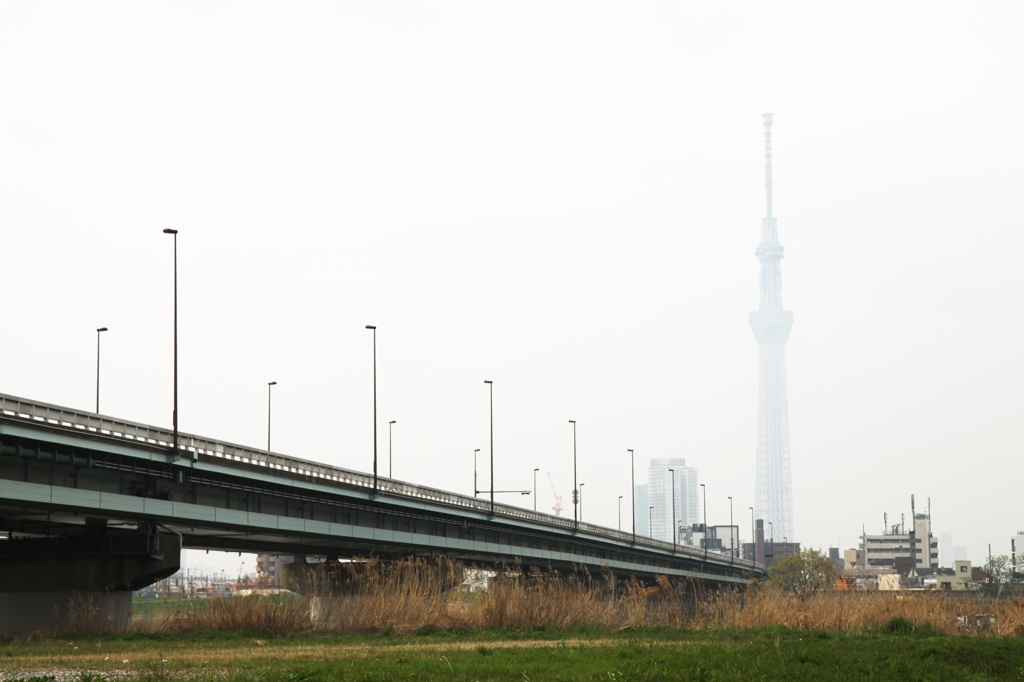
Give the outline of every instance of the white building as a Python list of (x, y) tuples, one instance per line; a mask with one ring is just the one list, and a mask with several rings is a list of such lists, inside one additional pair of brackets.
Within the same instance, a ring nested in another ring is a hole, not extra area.
[(861, 545), (868, 567), (890, 567), (898, 569), (933, 569), (939, 566), (938, 540), (932, 535), (930, 515), (926, 514), (915, 514), (909, 531), (904, 524), (898, 524), (888, 529), (881, 535), (863, 535)]
[(651, 459), (648, 469), (648, 481), (647, 488), (649, 511), (649, 526), (653, 538), (667, 542), (673, 542), (672, 522), (674, 513), (677, 532), (680, 526), (686, 527), (700, 522), (698, 498), (698, 473), (695, 468), (687, 467), (683, 458)]

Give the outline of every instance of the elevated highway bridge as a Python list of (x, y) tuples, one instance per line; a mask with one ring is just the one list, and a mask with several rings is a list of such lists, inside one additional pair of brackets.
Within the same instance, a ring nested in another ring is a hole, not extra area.
[(88, 595), (105, 605), (100, 614), (121, 623), (130, 618), (130, 592), (176, 572), (181, 548), (188, 548), (346, 558), (372, 555), (385, 558), (442, 554), (470, 565), (513, 563), (544, 569), (569, 570), (578, 567), (649, 579), (660, 575), (718, 586), (745, 586), (765, 577), (763, 565), (513, 506), (367, 474), (180, 432), (176, 449), (171, 430), (0, 394), (0, 632), (17, 634), (43, 627), (60, 612), (71, 595)]

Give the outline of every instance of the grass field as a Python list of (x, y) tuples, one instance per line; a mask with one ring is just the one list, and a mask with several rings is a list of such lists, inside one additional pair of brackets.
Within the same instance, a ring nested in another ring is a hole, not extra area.
[(120, 679), (173, 680), (751, 680), (1024, 680), (1024, 643), (1020, 639), (914, 632), (899, 624), (894, 628), (836, 633), (803, 631), (780, 627), (751, 630), (700, 630), (660, 629), (617, 631), (533, 631), (443, 632), (406, 636), (383, 633), (371, 635), (315, 635), (259, 636), (241, 632), (196, 633), (189, 636), (138, 634), (120, 638), (89, 638), (0, 645), (0, 679), (42, 679), (60, 672), (68, 679), (91, 681)]
[(40, 633), (24, 643), (0, 643), (0, 680), (155, 680), (833, 680), (1024, 680), (1024, 600), (936, 592), (907, 594), (821, 591), (801, 599), (765, 585), (742, 592), (706, 593), (698, 585), (660, 580), (655, 584), (623, 583), (585, 573), (562, 575), (515, 570), (492, 582), (485, 593), (467, 593), (459, 589), (460, 567), (444, 560), (414, 560), (385, 564), (346, 565), (310, 597), (296, 595), (223, 597), (136, 602), (134, 631), (121, 635), (101, 635), (85, 602), (62, 633)]

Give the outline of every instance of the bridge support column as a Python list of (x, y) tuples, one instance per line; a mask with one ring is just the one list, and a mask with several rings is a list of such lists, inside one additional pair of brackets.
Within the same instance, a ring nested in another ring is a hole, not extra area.
[(344, 598), (339, 596), (339, 585), (337, 573), (338, 566), (337, 562), (327, 562), (307, 563), (305, 556), (294, 556), (294, 561), (280, 566), (281, 586), (308, 598), (310, 622), (315, 626), (320, 626), (330, 622), (343, 606)]
[(35, 632), (109, 632), (126, 630), (131, 627), (132, 592), (173, 574), (180, 568), (180, 537), (172, 535), (102, 535), (64, 538), (16, 538), (0, 542), (0, 637), (25, 638)]

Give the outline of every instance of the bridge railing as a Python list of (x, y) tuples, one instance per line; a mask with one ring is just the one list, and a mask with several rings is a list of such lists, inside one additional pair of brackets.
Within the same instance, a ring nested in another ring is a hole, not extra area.
[[(210, 459), (235, 467), (264, 469), (353, 487), (373, 489), (374, 476), (341, 468), (230, 443), (178, 432), (179, 450), (193, 460)], [(0, 414), (6, 417), (161, 448), (173, 449), (173, 431), (152, 426), (25, 399), (0, 393)], [(577, 525), (574, 520), (496, 502), (493, 507), (495, 515), (571, 530), (575, 528), (580, 533), (697, 559), (740, 568), (757, 569), (756, 563), (658, 540), (644, 536), (581, 522)], [(377, 487), (379, 493), (413, 498), (489, 514), (492, 506), (489, 499), (468, 496), (378, 476)]]

